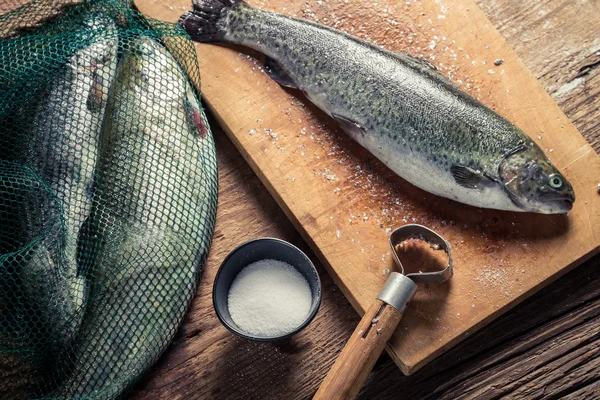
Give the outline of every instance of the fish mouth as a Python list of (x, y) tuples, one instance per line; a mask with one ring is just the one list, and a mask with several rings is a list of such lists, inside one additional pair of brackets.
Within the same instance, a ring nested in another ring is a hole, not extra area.
[(575, 197), (574, 193), (566, 193), (568, 194), (560, 193), (555, 193), (549, 192), (551, 193), (545, 193), (540, 196), (543, 200), (551, 201), (558, 200), (566, 200), (571, 202), (575, 202)]
[(551, 210), (556, 213), (565, 214), (569, 212), (573, 207), (575, 199), (575, 195), (563, 195), (551, 194), (553, 195), (543, 196), (544, 201)]
[(553, 205), (555, 209), (559, 210), (559, 213), (565, 214), (569, 212), (573, 207), (574, 201), (569, 199), (565, 199), (561, 200), (557, 200), (553, 201)]
[(575, 201), (575, 197), (574, 193), (562, 194), (564, 193), (545, 193), (538, 197), (536, 201), (532, 202), (523, 201), (508, 189), (507, 193), (511, 201), (519, 208), (533, 212), (548, 214), (567, 214), (573, 207)]
[(575, 195), (572, 191), (567, 193), (546, 193), (539, 197), (543, 201), (556, 206), (557, 208), (571, 210), (575, 201)]

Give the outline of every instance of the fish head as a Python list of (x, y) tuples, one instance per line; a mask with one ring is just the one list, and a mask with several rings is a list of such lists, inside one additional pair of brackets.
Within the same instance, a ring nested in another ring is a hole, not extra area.
[(568, 181), (548, 159), (540, 148), (533, 144), (517, 151), (509, 153), (502, 162), (499, 169), (499, 173), (504, 189), (513, 203), (524, 211), (548, 214), (565, 214), (572, 209), (576, 197), (572, 186)]

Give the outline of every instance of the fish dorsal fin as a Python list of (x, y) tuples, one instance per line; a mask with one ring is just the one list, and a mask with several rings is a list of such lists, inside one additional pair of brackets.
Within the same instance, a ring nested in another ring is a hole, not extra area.
[(439, 73), (437, 67), (427, 60), (423, 58), (417, 57), (409, 54), (398, 52), (392, 52), (391, 54), (395, 56), (403, 61), (407, 61), (411, 63), (415, 64), (424, 69), (434, 72)]
[(454, 165), (450, 167), (450, 171), (457, 184), (466, 188), (472, 189), (481, 190), (487, 187), (493, 186), (496, 182), (491, 179), (481, 172), (465, 166), (458, 165)]
[(293, 80), (284, 70), (279, 64), (278, 62), (268, 56), (265, 61), (264, 68), (265, 71), (268, 76), (282, 86), (293, 88), (298, 88), (297, 84)]
[(433, 71), (438, 72), (438, 71), (437, 67), (427, 60), (423, 58), (418, 57), (407, 54), (405, 54), (406, 57), (415, 62)]

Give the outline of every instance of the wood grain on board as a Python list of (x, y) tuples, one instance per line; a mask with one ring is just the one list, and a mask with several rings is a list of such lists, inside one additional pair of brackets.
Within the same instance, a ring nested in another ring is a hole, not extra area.
[[(574, 185), (578, 201), (568, 217), (510, 213), (477, 209), (432, 196), (410, 185), (386, 169), (382, 164), (340, 132), (336, 125), (298, 94), (281, 88), (264, 74), (253, 53), (244, 54), (235, 46), (196, 45), (202, 76), (202, 93), (212, 111), (241, 153), (327, 268), (352, 305), (362, 314), (394, 267), (387, 242), (387, 235), (394, 227), (410, 222), (423, 224), (439, 232), (452, 243), (456, 269), (452, 283), (422, 287), (389, 345), (388, 351), (404, 372), (409, 374), (597, 251), (600, 240), (600, 201), (596, 189), (600, 172), (600, 159), (531, 74), (477, 6), (470, 0), (448, 3), (433, 0), (404, 3), (386, 1), (375, 3), (339, 0), (330, 2), (250, 2), (258, 6), (328, 24), (379, 44), (391, 50), (397, 50), (428, 58), (456, 83), (517, 124), (545, 149), (549, 157)], [(190, 6), (186, 0), (163, 1), (139, 0), (134, 3), (143, 13), (162, 20), (174, 21)], [(500, 67), (493, 64), (498, 58), (504, 59)]]

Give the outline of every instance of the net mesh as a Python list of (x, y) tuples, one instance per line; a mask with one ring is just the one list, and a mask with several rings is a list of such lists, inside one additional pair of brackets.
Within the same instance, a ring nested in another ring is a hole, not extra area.
[(54, 0), (34, 1), (0, 16), (0, 220), (0, 398), (20, 399), (115, 398), (123, 395), (157, 359), (173, 337), (194, 294), (209, 248), (213, 232), (217, 197), (217, 167), (213, 139), (192, 82), (199, 82), (199, 73), (193, 45), (181, 27), (149, 19), (131, 9), (128, 1), (104, 0), (70, 3)]

